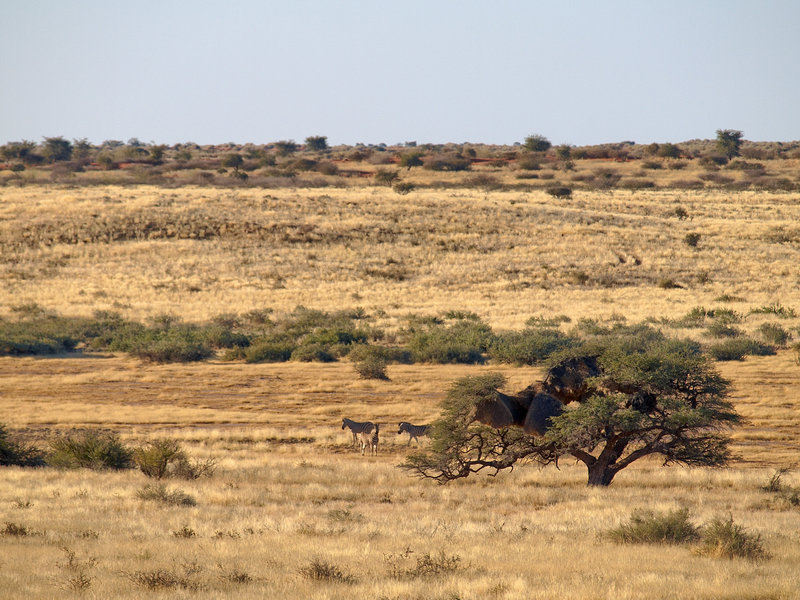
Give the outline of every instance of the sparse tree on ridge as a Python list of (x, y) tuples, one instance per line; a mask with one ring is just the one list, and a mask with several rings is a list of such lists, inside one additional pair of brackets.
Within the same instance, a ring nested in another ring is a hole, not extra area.
[(743, 135), (743, 131), (726, 129), (724, 130), (716, 130), (716, 144), (717, 150), (730, 160), (732, 158), (740, 156), (740, 149)]
[(296, 152), (298, 147), (297, 143), (293, 141), (289, 140), (282, 140), (274, 143), (275, 148), (278, 155), (283, 156), (288, 156)]
[(45, 138), (43, 153), (46, 159), (52, 162), (61, 161), (67, 161), (71, 159), (73, 150), (72, 143), (60, 136), (56, 137)]
[(530, 151), (535, 152), (545, 152), (551, 148), (551, 142), (544, 136), (537, 134), (526, 136), (524, 143), (524, 147)]
[(314, 151), (320, 152), (324, 151), (328, 149), (327, 138), (326, 136), (310, 136), (305, 139), (305, 143), (308, 149)]

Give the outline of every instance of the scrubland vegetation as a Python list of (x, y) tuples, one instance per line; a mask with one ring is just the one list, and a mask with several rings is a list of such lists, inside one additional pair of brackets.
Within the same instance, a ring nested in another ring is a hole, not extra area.
[[(42, 145), (23, 142), (3, 146), (0, 185), (0, 588), (21, 599), (69, 595), (103, 598), (175, 597), (456, 599), (487, 598), (793, 598), (800, 585), (800, 482), (796, 468), (800, 448), (798, 395), (800, 148), (798, 144), (752, 143), (720, 131), (717, 140), (570, 148), (534, 135), (518, 146), (428, 145), (329, 147), (323, 136), (263, 145), (177, 146), (48, 138)], [(497, 373), (512, 393), (542, 378), (551, 358), (587, 342), (638, 337), (690, 340), (730, 384), (727, 397), (743, 422), (730, 431), (732, 459), (724, 469), (664, 467), (656, 460), (637, 461), (601, 490), (586, 486), (586, 468), (565, 457), (555, 466), (522, 465), (493, 477), (480, 475), (441, 486), (395, 468), (407, 459), (406, 436), (396, 435), (398, 422), (428, 423), (436, 419), (454, 380)], [(382, 425), (378, 457), (361, 457), (340, 425), (345, 416)]]

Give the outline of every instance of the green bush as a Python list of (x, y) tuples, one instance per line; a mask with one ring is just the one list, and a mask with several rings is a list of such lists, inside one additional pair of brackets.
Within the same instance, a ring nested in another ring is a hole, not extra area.
[(133, 451), (133, 460), (138, 468), (148, 477), (161, 479), (167, 476), (170, 466), (180, 461), (186, 461), (187, 459), (185, 454), (177, 441), (167, 439), (147, 442)]
[(73, 351), (80, 341), (76, 336), (69, 322), (59, 318), (45, 316), (25, 319), (14, 322), (0, 320), (0, 355), (40, 355), (55, 354)]
[(43, 466), (45, 463), (43, 452), (34, 446), (26, 444), (13, 439), (4, 425), (0, 423), (0, 466), (20, 466), (24, 467), (39, 466)]
[(467, 320), (461, 320), (449, 326), (437, 325), (426, 327), (412, 333), (408, 345), (415, 362), (426, 362), (444, 364), (454, 363), (473, 364), (486, 362), (484, 353), (488, 351), (495, 337), (489, 326), (479, 321)]
[(372, 356), (359, 361), (354, 362), (354, 367), (356, 371), (362, 379), (390, 380), (386, 372), (387, 364), (386, 360), (377, 356)]
[(607, 535), (612, 540), (619, 543), (655, 544), (681, 544), (694, 542), (700, 538), (700, 529), (689, 521), (689, 509), (683, 508), (660, 514), (650, 511), (634, 512), (631, 516), (629, 521), (609, 531)]
[(784, 348), (792, 338), (792, 335), (780, 325), (772, 323), (763, 323), (758, 327), (758, 332), (762, 340), (768, 344)]
[(724, 337), (732, 338), (742, 336), (742, 330), (724, 321), (714, 320), (707, 328), (707, 333), (711, 336), (717, 338), (726, 338)]
[(769, 557), (763, 546), (760, 536), (749, 533), (742, 526), (735, 524), (732, 517), (726, 519), (717, 517), (703, 529), (702, 543), (698, 550), (698, 554), (715, 558), (743, 558), (755, 561), (765, 560)]
[(60, 436), (50, 441), (50, 451), (47, 457), (47, 463), (52, 466), (71, 469), (78, 468), (87, 468), (95, 470), (112, 469), (127, 469), (133, 467), (133, 452), (120, 441), (117, 435), (109, 432), (88, 431), (72, 433)]
[(774, 348), (746, 338), (740, 338), (736, 339), (732, 339), (708, 346), (708, 354), (716, 360), (720, 361), (743, 360), (745, 356), (749, 355), (762, 356), (775, 354)]
[(323, 344), (317, 343), (312, 343), (299, 346), (292, 352), (290, 360), (304, 362), (334, 362), (336, 359), (331, 352), (329, 347)]
[(267, 362), (285, 362), (289, 360), (297, 346), (289, 342), (285, 342), (269, 340), (265, 340), (255, 343), (243, 351), (243, 356), (246, 362), (250, 363)]
[(413, 357), (411, 351), (405, 348), (383, 346), (362, 344), (355, 344), (348, 355), (349, 359), (355, 362), (362, 361), (367, 361), (376, 358), (383, 360), (387, 363), (408, 364), (413, 364)]
[(165, 439), (147, 442), (133, 450), (133, 461), (146, 476), (157, 479), (162, 479), (166, 477), (176, 477), (186, 479), (196, 479), (204, 475), (209, 477), (213, 474), (216, 462), (212, 459), (205, 461), (191, 461), (176, 440)]
[(547, 359), (557, 352), (567, 348), (576, 346), (580, 343), (578, 339), (567, 335), (555, 329), (528, 329), (521, 332), (509, 332), (497, 335), (489, 349), (489, 357), (493, 360), (503, 363), (511, 363), (519, 365), (534, 365)]

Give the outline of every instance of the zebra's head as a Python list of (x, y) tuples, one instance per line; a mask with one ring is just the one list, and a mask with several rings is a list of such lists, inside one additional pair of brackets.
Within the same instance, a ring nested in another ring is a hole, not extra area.
[(344, 419), (343, 418), (342, 425), (341, 429), (344, 430), (346, 427), (346, 420)]
[(398, 435), (401, 434), (406, 431), (409, 424), (410, 423), (405, 422), (401, 422), (399, 425)]

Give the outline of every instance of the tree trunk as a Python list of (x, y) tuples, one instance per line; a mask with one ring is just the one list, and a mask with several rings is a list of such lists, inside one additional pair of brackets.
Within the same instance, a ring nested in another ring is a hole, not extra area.
[(608, 486), (611, 482), (617, 471), (613, 466), (605, 464), (601, 461), (597, 460), (591, 465), (587, 465), (588, 473), (588, 485), (595, 486)]

